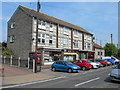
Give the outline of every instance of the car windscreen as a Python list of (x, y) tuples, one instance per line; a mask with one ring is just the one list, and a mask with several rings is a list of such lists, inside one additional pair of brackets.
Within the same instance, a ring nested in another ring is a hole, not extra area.
[(86, 63), (91, 63), (91, 61), (86, 61)]
[(73, 65), (73, 63), (69, 62), (65, 62), (69, 65)]
[(120, 64), (119, 64), (114, 68), (116, 69), (120, 69)]
[(96, 61), (102, 62), (105, 60), (98, 60)]

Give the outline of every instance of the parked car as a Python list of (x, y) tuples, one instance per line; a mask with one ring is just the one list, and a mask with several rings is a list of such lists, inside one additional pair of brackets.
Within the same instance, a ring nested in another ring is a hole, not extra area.
[(102, 59), (96, 59), (95, 62), (99, 62), (100, 63), (104, 65), (102, 66), (108, 66), (108, 63)]
[(90, 70), (92, 67), (90, 63), (91, 62), (89, 62), (86, 60), (81, 60), (79, 59), (75, 61), (74, 60), (73, 64), (78, 65), (80, 67), (81, 67), (82, 70)]
[(78, 72), (79, 69), (80, 71), (80, 67), (76, 65), (75, 65), (70, 62), (59, 60), (55, 61), (51, 66), (51, 70), (54, 71), (58, 70), (61, 71), (74, 72)]
[(107, 58), (109, 59), (105, 58), (107, 59), (103, 59), (108, 62), (110, 62), (113, 66), (115, 63), (115, 61), (111, 59)]
[(110, 74), (111, 81), (120, 81), (120, 64), (119, 64), (114, 68), (113, 68)]
[(86, 61), (89, 62), (91, 64), (92, 68), (96, 68), (96, 69), (101, 67), (101, 63), (97, 62), (94, 62), (90, 60)]
[(99, 62), (97, 62), (94, 60), (89, 60), (92, 62), (98, 63), (99, 64), (99, 68), (105, 66)]
[(106, 57), (102, 57), (102, 59), (111, 59), (115, 61), (115, 65), (116, 64), (120, 63), (120, 60), (115, 57), (112, 57), (108, 56)]

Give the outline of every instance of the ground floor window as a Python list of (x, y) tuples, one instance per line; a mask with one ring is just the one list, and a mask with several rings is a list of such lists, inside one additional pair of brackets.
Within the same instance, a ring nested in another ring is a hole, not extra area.
[(64, 61), (68, 61), (71, 62), (75, 60), (76, 60), (76, 55), (64, 55)]

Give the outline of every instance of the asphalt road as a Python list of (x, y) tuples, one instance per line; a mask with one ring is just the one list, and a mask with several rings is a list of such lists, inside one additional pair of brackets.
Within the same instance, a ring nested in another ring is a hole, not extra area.
[(111, 82), (110, 77), (109, 79), (109, 74), (114, 66), (107, 66), (109, 67), (104, 67), (99, 69), (95, 69), (87, 71), (81, 71), (78, 73), (74, 73), (58, 72), (53, 72), (49, 70), (47, 71), (48, 70), (44, 71), (41, 72), (45, 73), (48, 73), (52, 75), (56, 75), (58, 76), (57, 78), (41, 81), (39, 81), (35, 83), (27, 84), (22, 86), (16, 87), (19, 88), (120, 88), (120, 82)]

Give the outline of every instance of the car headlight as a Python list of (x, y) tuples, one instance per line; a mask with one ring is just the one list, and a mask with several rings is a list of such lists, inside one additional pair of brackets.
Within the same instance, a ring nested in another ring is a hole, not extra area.
[(73, 67), (73, 69), (77, 69), (77, 67)]

